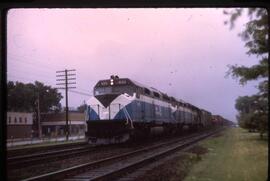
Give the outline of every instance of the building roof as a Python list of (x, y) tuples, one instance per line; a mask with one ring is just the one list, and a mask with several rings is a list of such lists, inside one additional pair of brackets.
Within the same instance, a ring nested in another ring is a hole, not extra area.
[[(42, 113), (41, 116), (41, 121), (44, 122), (44, 121), (48, 122), (53, 121), (51, 122), (60, 121), (64, 121), (66, 120), (66, 116), (65, 112), (60, 112), (62, 113)], [(74, 112), (70, 112), (69, 115), (69, 121), (84, 121), (85, 119), (85, 115), (84, 113)]]

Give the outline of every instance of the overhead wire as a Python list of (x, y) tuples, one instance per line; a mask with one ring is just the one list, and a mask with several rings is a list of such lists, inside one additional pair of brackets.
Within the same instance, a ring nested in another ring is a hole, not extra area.
[[(81, 91), (77, 91), (69, 89), (68, 90), (68, 91), (73, 93), (85, 96), (92, 96), (92, 94), (89, 94)], [(30, 79), (25, 77), (13, 75), (8, 75), (17, 79), (27, 80), (28, 81), (32, 82), (34, 81)], [(51, 83), (50, 83), (46, 81), (39, 81), (45, 84), (47, 84), (53, 88), (58, 88), (53, 86), (52, 87)], [(58, 89), (59, 91), (63, 91), (60, 89), (60, 90)]]
[(94, 96), (92, 95), (87, 93), (79, 92), (81, 91), (68, 90), (68, 91), (82, 95), (87, 96)]
[[(40, 82), (46, 85), (47, 86), (52, 86), (50, 87), (55, 88), (53, 84), (51, 82), (40, 80), (36, 80), (28, 78), (23, 76), (19, 76), (11, 74), (8, 73), (8, 74), (7, 78), (8, 77), (8, 81), (15, 81), (22, 80), (26, 80), (28, 81), (24, 83), (34, 83), (36, 81)], [(13, 77), (17, 79), (18, 80), (13, 80), (9, 78), (9, 77)]]
[[(84, 91), (88, 92), (90, 91), (83, 88), (78, 88), (78, 90), (80, 90), (84, 92)], [(90, 92), (92, 92), (91, 90)]]
[[(23, 79), (31, 82), (33, 81), (27, 78), (19, 77), (15, 75), (10, 75), (7, 77), (8, 79), (6, 80), (11, 81), (11, 79), (9, 79), (9, 77), (13, 77), (17, 79)], [(17, 81), (16, 79), (15, 81)]]
[[(82, 95), (89, 96), (93, 96), (90, 94), (86, 93), (83, 91), (76, 91), (69, 89), (68, 90), (68, 91)], [(25, 77), (14, 75), (10, 74), (12, 75), (7, 75), (13, 77), (17, 79), (21, 79), (26, 80), (32, 82), (33, 82), (33, 80)], [(54, 88), (58, 88), (56, 87), (51, 85), (53, 84), (51, 82), (43, 81), (39, 81), (41, 82), (49, 85)], [(79, 90), (81, 90), (80, 88)]]
[[(46, 79), (48, 75), (52, 78), (56, 78), (54, 76), (50, 76), (52, 73), (52, 72), (55, 73), (54, 71), (57, 69), (53, 70), (50, 68), (41, 67), (38, 65), (33, 64), (29, 62), (27, 62), (28, 65), (33, 66), (36, 68), (40, 68), (48, 70), (46, 72), (48, 72), (46, 75), (41, 73), (42, 72), (44, 72), (43, 70), (38, 72), (39, 73), (35, 72), (34, 74), (41, 74), (39, 75), (43, 77), (46, 76)], [(12, 66), (9, 68), (7, 69), (15, 69), (13, 68), (17, 69), (17, 67), (13, 66)], [(24, 63), (23, 61), (17, 60), (15, 60), (21, 63)], [(89, 91), (85, 89), (85, 90), (82, 91)], [(10, 61), (13, 63), (15, 62)], [(19, 70), (22, 71), (22, 69)], [(22, 64), (24, 65), (26, 64)], [(49, 72), (50, 70), (50, 74)]]
[[(23, 63), (21, 64), (24, 65), (28, 65), (33, 66), (36, 68), (42, 68), (43, 70), (42, 72), (44, 72), (44, 70), (49, 71), (53, 71), (52, 69), (56, 70), (55, 69), (55, 67), (53, 68), (46, 65), (46, 66), (43, 65), (41, 66), (37, 64), (36, 60), (32, 62), (21, 60), (20, 57), (14, 57), (13, 53), (8, 55), (11, 56), (10, 60), (7, 62), (12, 64), (15, 63), (13, 60), (17, 62)], [(7, 69), (9, 69), (13, 70), (13, 71), (8, 71), (7, 73), (9, 78), (10, 76), (20, 80), (26, 80), (32, 82), (36, 81), (35, 80), (28, 77), (28, 78), (24, 76), (26, 76), (28, 76), (27, 72), (22, 69), (19, 70), (19, 71), (27, 73), (22, 76), (14, 75), (10, 73), (13, 72), (15, 68), (16, 69), (18, 70), (19, 69), (15, 66), (11, 66)], [(82, 88), (76, 88), (81, 91), (67, 90), (70, 92), (74, 92), (72, 93), (79, 94), (85, 96), (92, 96), (91, 94), (85, 93), (86, 90), (86, 92), (90, 91)], [(35, 78), (38, 77), (47, 78), (52, 77), (50, 78), (54, 78), (56, 77), (46, 75), (41, 73), (40, 75), (41, 70), (38, 73), (36, 72), (30, 74), (35, 74)], [(53, 87), (54, 88), (58, 88), (56, 87), (55, 87), (55, 83), (49, 82), (43, 80), (39, 80), (40, 82), (45, 83)], [(28, 60), (32, 60), (34, 59), (25, 56), (21, 56), (24, 57)], [(57, 89), (60, 91), (61, 91), (61, 89)], [(18, 73), (18, 71), (17, 70), (16, 74)]]
[[(63, 67), (59, 65), (55, 64), (51, 64), (47, 62), (45, 63), (47, 64), (42, 63), (42, 62), (32, 58), (33, 55), (31, 55), (31, 58), (25, 55), (25, 52), (24, 55), (20, 55), (20, 57), (16, 57), (19, 56), (12, 53), (8, 53), (8, 59), (9, 57), (10, 56), (16, 59), (15, 61), (22, 62), (27, 62), (25, 63), (30, 64), (34, 66), (33, 63), (38, 63), (37, 67), (38, 66), (39, 68), (41, 63), (42, 65), (43, 70), (46, 66), (48, 68), (46, 69), (52, 70), (52, 69), (54, 70), (59, 69), (63, 69)], [(31, 62), (19, 59), (22, 57), (24, 57), (28, 60), (32, 60)], [(81, 72), (80, 75), (82, 75), (86, 77), (89, 77), (89, 75), (87, 75)], [(48, 66), (48, 64), (50, 65), (52, 66)], [(7, 61), (10, 62), (10, 60)]]
[[(42, 65), (42, 67), (47, 67), (49, 69), (55, 69), (55, 67), (61, 68), (60, 67), (60, 66), (56, 64), (52, 65), (54, 64), (49, 64), (47, 60), (46, 64), (42, 63), (43, 62), (36, 60), (38, 59), (33, 59), (31, 56), (31, 58), (24, 55), (20, 55), (20, 57), (16, 57), (18, 56), (17, 55), (10, 53), (9, 52), (8, 56), (11, 56), (11, 60), (13, 58), (17, 59), (18, 62), (18, 59), (19, 58), (23, 57), (26, 59), (20, 60), (19, 61), (22, 62), (33, 64), (33, 63), (36, 64), (37, 62), (38, 66)], [(31, 62), (30, 62), (26, 60), (31, 60)], [(48, 66), (48, 64), (50, 65), (52, 66)]]
[[(29, 66), (34, 67), (43, 71), (45, 71), (49, 73), (49, 72), (53, 72), (57, 69), (49, 68), (44, 66), (36, 65), (35, 64), (23, 61), (20, 60), (16, 58), (12, 58), (14, 59), (12, 61), (8, 61), (7, 64), (9, 69), (9, 64), (11, 67), (22, 66)], [(19, 65), (17, 64), (16, 62), (18, 62), (21, 64)], [(13, 61), (17, 61), (15, 62)]]
[[(35, 75), (35, 77), (38, 76), (44, 78), (50, 78), (55, 79), (55, 77), (49, 74), (46, 75), (41, 72), (32, 72), (30, 73)], [(28, 71), (24, 69), (20, 69), (16, 67), (11, 67), (9, 69), (14, 71), (9, 71), (9, 73), (13, 73), (11, 72), (16, 71), (16, 73), (20, 72), (24, 73), (23, 72), (27, 74), (30, 72), (26, 72)]]

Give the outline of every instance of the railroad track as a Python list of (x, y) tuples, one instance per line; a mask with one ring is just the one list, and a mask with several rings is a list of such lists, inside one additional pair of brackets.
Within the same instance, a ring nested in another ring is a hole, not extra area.
[(27, 154), (10, 157), (7, 158), (7, 168), (12, 169), (20, 168), (45, 163), (43, 162), (55, 161), (69, 158), (72, 156), (77, 156), (99, 148), (105, 147), (107, 146), (93, 147), (92, 147), (86, 144), (82, 144), (78, 145), (74, 145), (72, 146), (76, 148), (71, 148), (59, 150), (59, 146), (58, 150), (43, 152), (39, 153)]
[(126, 153), (96, 161), (88, 163), (83, 164), (69, 168), (49, 173), (38, 176), (25, 179), (25, 181), (40, 180), (58, 180), (65, 179), (66, 181), (83, 180), (110, 180), (118, 177), (124, 173), (131, 171), (148, 163), (156, 160), (167, 155), (179, 150), (183, 149), (204, 139), (222, 130), (217, 130), (209, 133), (198, 134), (163, 143), (158, 144)]
[(89, 152), (89, 151), (94, 148), (88, 145), (86, 146), (80, 146), (78, 147), (59, 150), (51, 151), (42, 153), (38, 153), (25, 155), (16, 156), (7, 158), (7, 167), (10, 169), (19, 168), (23, 166), (28, 166), (41, 163), (45, 161), (47, 162), (49, 161), (58, 160), (62, 158), (67, 158), (71, 156), (77, 155), (82, 153)]

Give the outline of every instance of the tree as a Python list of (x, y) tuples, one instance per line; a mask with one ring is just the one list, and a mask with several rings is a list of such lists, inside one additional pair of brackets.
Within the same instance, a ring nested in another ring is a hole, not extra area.
[(245, 96), (241, 97), (240, 95), (236, 101), (235, 108), (237, 109), (239, 113), (237, 117), (238, 119), (239, 125), (243, 128), (247, 129), (251, 132), (255, 132), (254, 131), (259, 129), (257, 124), (257, 120), (255, 115), (254, 113), (256, 110), (256, 102), (257, 98), (254, 94), (254, 96)]
[[(250, 67), (234, 65), (229, 65), (229, 69), (226, 75), (230, 75), (234, 78), (239, 79), (241, 85), (245, 85), (248, 81), (253, 80), (261, 80), (258, 86), (259, 92), (255, 95), (251, 96), (239, 97), (236, 101), (236, 107), (239, 112), (238, 121), (242, 127), (247, 128), (254, 126), (259, 130), (262, 136), (265, 131), (267, 131), (268, 125), (268, 78), (269, 74), (268, 63), (268, 52), (269, 48), (268, 37), (268, 17), (267, 10), (263, 8), (250, 8), (247, 10), (247, 14), (251, 20), (246, 24), (245, 30), (239, 34), (239, 35), (245, 43), (245, 47), (248, 49), (247, 54), (250, 55), (256, 55), (259, 59), (259, 63)], [(239, 8), (229, 11), (224, 11), (224, 14), (231, 16), (229, 20), (224, 23), (226, 24), (230, 23), (230, 28), (233, 28), (235, 22), (243, 13), (245, 9)], [(245, 105), (255, 110), (252, 112), (243, 112), (243, 107), (240, 105)]]
[[(250, 67), (234, 65), (229, 65), (229, 74), (236, 78), (239, 78), (241, 84), (245, 84), (248, 81), (252, 80), (256, 80), (260, 78), (268, 78), (269, 73), (268, 68), (268, 52), (269, 48), (268, 39), (268, 17), (267, 10), (262, 8), (248, 8), (248, 15), (250, 18), (250, 22), (246, 23), (246, 27), (244, 31), (239, 34), (239, 35), (245, 43), (245, 47), (248, 49), (247, 54), (250, 55), (256, 55), (260, 60), (259, 64)], [(236, 9), (229, 12), (224, 11), (224, 13), (231, 16), (230, 21), (230, 27), (233, 28), (234, 24), (238, 17), (242, 15), (244, 9), (240, 8), (241, 9)], [(229, 22), (225, 22), (226, 25)], [(256, 16), (256, 18), (253, 17)]]
[(63, 98), (60, 92), (59, 94), (56, 88), (51, 88), (51, 86), (47, 86), (40, 82), (36, 81), (34, 84), (30, 83), (26, 84), (19, 82), (15, 82), (9, 81), (7, 84), (7, 88), (8, 96), (7, 100), (8, 106), (8, 111), (14, 111), (33, 112), (36, 106), (37, 100), (39, 100), (40, 110), (42, 112), (56, 111), (61, 109), (61, 107), (60, 100)]
[(84, 113), (87, 107), (88, 106), (84, 103), (85, 104), (80, 105), (77, 109), (79, 112)]

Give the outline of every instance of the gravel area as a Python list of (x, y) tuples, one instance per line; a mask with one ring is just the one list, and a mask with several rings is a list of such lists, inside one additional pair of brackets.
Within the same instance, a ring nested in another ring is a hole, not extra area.
[(105, 148), (97, 149), (92, 151), (92, 150), (88, 153), (82, 154), (82, 155), (64, 159), (62, 160), (54, 161), (37, 165), (30, 166), (22, 168), (12, 170), (8, 170), (8, 180), (19, 180), (47, 173), (66, 168), (85, 163), (89, 162), (112, 156), (126, 152), (131, 150), (133, 148), (107, 148), (103, 147)]
[(64, 143), (60, 144), (55, 143), (55, 145), (42, 146), (38, 146), (31, 148), (32, 147), (21, 149), (7, 150), (7, 156), (10, 157), (26, 155), (33, 154), (43, 153), (60, 150), (64, 149), (68, 149), (77, 147), (81, 147), (86, 145), (86, 143), (82, 142), (78, 143)]
[(156, 138), (145, 140), (143, 141), (145, 142), (140, 141), (129, 143), (117, 145), (104, 146), (98, 147), (95, 149), (88, 152), (90, 153), (85, 153), (79, 156), (73, 156), (73, 157), (41, 164), (37, 165), (29, 166), (17, 169), (9, 170), (7, 171), (8, 179), (9, 180), (19, 180), (39, 175), (70, 167), (89, 162), (99, 160), (104, 158), (113, 156), (140, 148), (147, 146), (148, 146), (159, 143), (172, 138), (168, 137), (166, 138)]
[(120, 181), (124, 181), (130, 180), (139, 181), (143, 180), (146, 181), (162, 181), (166, 180), (175, 181), (180, 181), (184, 179), (188, 173), (193, 164), (194, 164), (201, 160), (201, 155), (206, 153), (208, 149), (204, 150), (206, 149), (197, 145), (193, 147), (184, 152), (180, 151), (175, 153), (149, 165), (144, 168), (140, 169), (137, 171), (120, 179)]
[[(198, 162), (202, 159), (202, 155), (206, 154), (209, 150), (206, 148), (199, 145), (195, 145), (182, 151), (176, 152), (176, 153), (161, 159), (135, 171), (136, 172), (128, 173), (117, 181), (142, 181), (140, 180), (149, 181), (162, 181), (166, 180), (173, 181), (179, 181), (184, 180), (192, 166)], [(213, 137), (218, 137), (222, 135), (222, 134), (218, 134)]]

